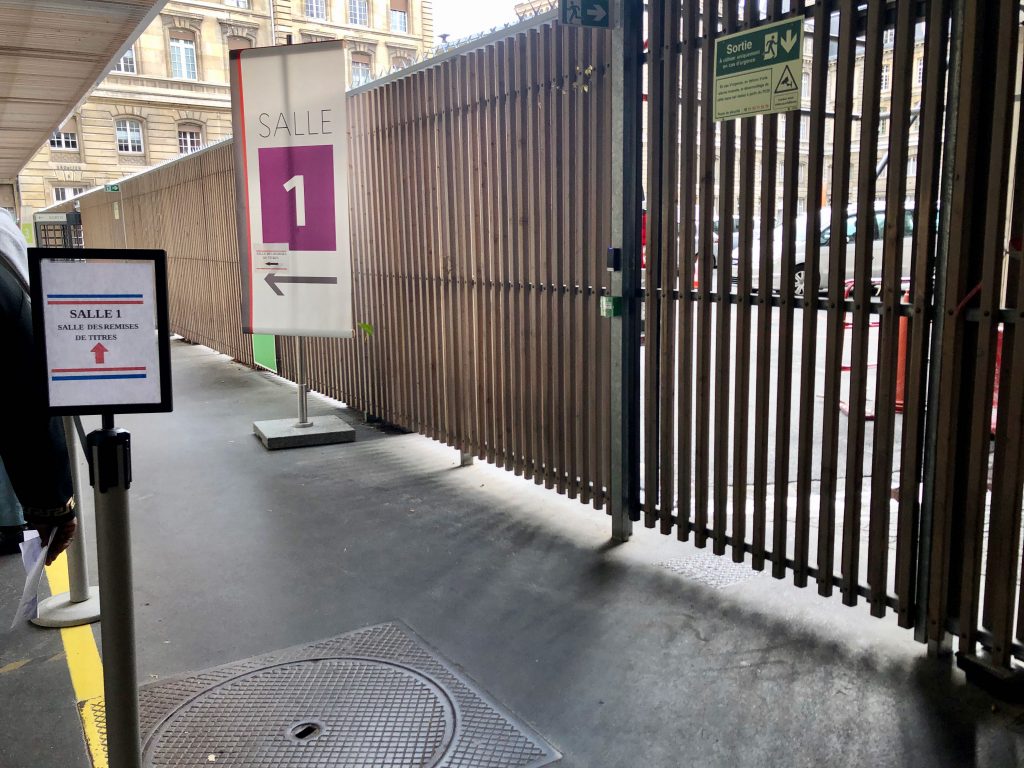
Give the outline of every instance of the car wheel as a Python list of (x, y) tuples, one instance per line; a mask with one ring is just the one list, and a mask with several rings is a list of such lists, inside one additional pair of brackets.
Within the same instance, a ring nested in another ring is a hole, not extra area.
[(803, 264), (798, 264), (794, 273), (794, 295), (798, 297), (803, 297), (805, 292), (805, 270)]

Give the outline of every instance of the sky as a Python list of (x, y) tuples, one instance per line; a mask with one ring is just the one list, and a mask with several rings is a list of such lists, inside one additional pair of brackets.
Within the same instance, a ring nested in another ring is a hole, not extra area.
[(434, 29), (436, 37), (446, 32), (450, 35), (449, 40), (459, 39), (515, 20), (514, 5), (515, 0), (433, 0), (434, 18)]

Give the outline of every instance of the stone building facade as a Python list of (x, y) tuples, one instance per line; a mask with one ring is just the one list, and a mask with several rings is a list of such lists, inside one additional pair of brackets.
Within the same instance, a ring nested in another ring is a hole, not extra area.
[(231, 135), (229, 51), (236, 48), (344, 39), (349, 55), (348, 85), (358, 85), (375, 75), (408, 65), (433, 47), (432, 0), (171, 0), (110, 73), (18, 174), (17, 203), (21, 220), (28, 223), (35, 211), (225, 138)]

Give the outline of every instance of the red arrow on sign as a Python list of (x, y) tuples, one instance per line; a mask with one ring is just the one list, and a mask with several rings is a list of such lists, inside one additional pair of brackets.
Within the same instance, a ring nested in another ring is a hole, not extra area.
[(96, 364), (100, 365), (104, 363), (104, 354), (110, 350), (104, 347), (101, 343), (97, 343), (90, 351), (94, 353), (95, 359)]

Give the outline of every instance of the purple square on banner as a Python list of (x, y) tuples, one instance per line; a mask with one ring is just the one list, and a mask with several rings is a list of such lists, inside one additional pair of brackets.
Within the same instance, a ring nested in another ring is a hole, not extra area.
[(264, 243), (287, 243), (291, 250), (306, 251), (336, 251), (333, 146), (328, 145), (263, 148), (258, 150), (263, 238)]

